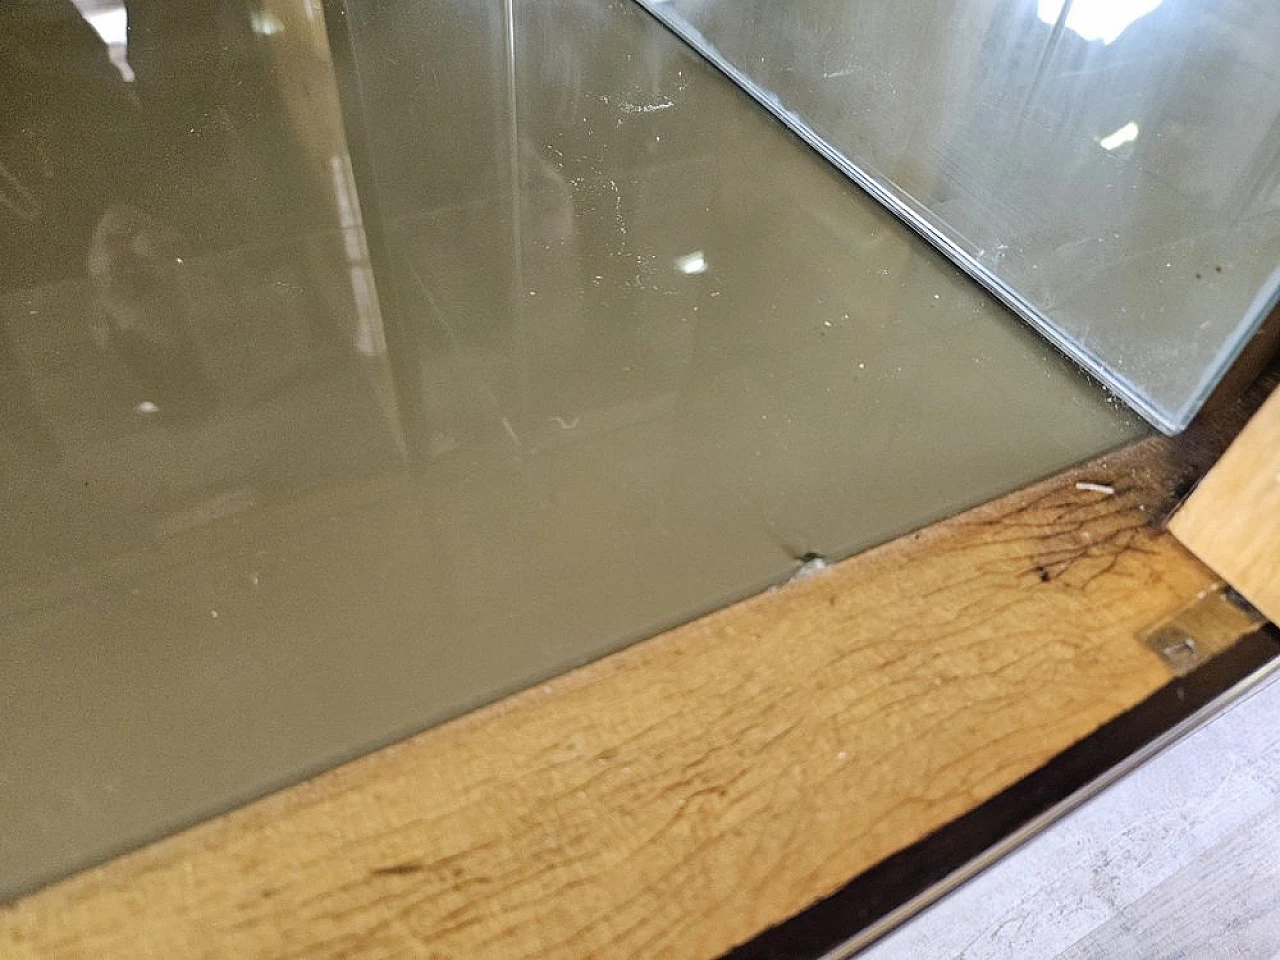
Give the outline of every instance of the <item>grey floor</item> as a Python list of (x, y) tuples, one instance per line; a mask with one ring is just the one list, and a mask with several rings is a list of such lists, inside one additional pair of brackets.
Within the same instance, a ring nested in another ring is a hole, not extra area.
[(987, 960), (991, 958), (1026, 960), (1131, 960), (1223, 958), (1254, 960), (1280, 957), (1280, 679), (1275, 678), (863, 953), (858, 960)]

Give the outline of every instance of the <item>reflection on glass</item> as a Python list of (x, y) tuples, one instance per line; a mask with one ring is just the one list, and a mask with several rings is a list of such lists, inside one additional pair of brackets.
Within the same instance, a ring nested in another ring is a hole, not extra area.
[[(232, 647), (218, 664), (219, 624), (253, 635), (239, 607), (268, 591), (276, 539), (267, 520), (307, 491), (375, 476), (404, 464), (399, 418), (385, 366), (386, 347), (322, 23), (308, 4), (277, 0), (251, 6), (232, 0), (183, 5), (161, 0), (35, 0), (0, 7), (0, 295), (0, 721), (0, 893), (140, 837), (200, 806), (202, 776), (211, 784), (204, 804), (222, 804), (256, 780), (253, 744), (210, 745), (184, 728), (187, 703), (200, 705), (189, 719), (219, 729), (218, 712), (238, 707), (220, 684), (252, 684), (253, 663)], [(247, 776), (238, 781), (209, 756), (241, 751)], [(226, 593), (230, 576), (240, 597), (223, 602), (204, 595)]]
[(125, 81), (132, 82), (135, 78), (127, 57), (128, 13), (122, 0), (74, 0), (77, 9), (106, 45), (110, 60)]
[(1172, 432), (1185, 426), (1280, 297), (1280, 77), (1274, 52), (1280, 45), (1280, 5), (1262, 0), (1226, 4), (1205, 0), (936, 0), (925, 3), (758, 0), (640, 0), (838, 165), (1158, 426)]
[(1163, 0), (1038, 0), (1038, 16), (1044, 24), (1054, 25), (1066, 14), (1062, 22), (1067, 29), (1073, 31), (1086, 41), (1100, 41), (1104, 44), (1111, 44), (1135, 21), (1156, 9)]
[(330, 36), (310, 0), (132, 0), (120, 5), (34, 0), (0, 7), (0, 234), (8, 257), (0, 261), (0, 801), (0, 898), (442, 719), (789, 576), (807, 553), (838, 557), (1024, 483), (1136, 435), (1140, 429), (924, 245), (829, 169), (629, 1), (383, 0), (348, 4)]

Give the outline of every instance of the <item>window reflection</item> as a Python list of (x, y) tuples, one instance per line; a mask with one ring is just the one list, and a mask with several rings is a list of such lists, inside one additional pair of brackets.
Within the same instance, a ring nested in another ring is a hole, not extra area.
[(1134, 22), (1158, 8), (1164, 0), (1038, 0), (1038, 17), (1045, 23), (1054, 25), (1065, 14), (1065, 26), (1087, 41), (1101, 41), (1105, 46), (1113, 43)]
[(385, 367), (386, 343), (344, 134), (323, 20), (310, 0), (217, 0), (182, 4), (161, 0), (36, 0), (0, 8), (0, 232), (0, 484), (0, 530), (6, 545), (0, 585), (25, 582), (43, 570), (118, 554), (276, 499), (301, 485), (361, 476), (401, 461), (398, 413)]
[(119, 0), (73, 0), (77, 9), (106, 45), (110, 59), (125, 81), (132, 82), (135, 77), (127, 59), (128, 14), (125, 4)]

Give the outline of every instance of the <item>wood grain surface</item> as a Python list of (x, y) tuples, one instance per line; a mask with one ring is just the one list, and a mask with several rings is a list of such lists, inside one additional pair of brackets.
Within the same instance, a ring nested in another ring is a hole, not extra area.
[(869, 867), (993, 796), (1169, 681), (1171, 672), (1140, 638), (1214, 585), (1214, 576), (1149, 519), (1166, 507), (1185, 470), (1164, 439), (1153, 439), (712, 615), (0, 908), (0, 955), (6, 958), (361, 957), (711, 957), (795, 913)]
[(1280, 390), (1275, 391), (1169, 523), (1174, 535), (1274, 622), (1280, 622)]

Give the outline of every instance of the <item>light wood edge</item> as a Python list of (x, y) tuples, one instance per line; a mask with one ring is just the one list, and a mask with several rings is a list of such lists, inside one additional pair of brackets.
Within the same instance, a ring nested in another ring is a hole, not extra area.
[(1272, 621), (1280, 621), (1280, 390), (1275, 390), (1169, 523), (1172, 533), (1193, 553), (1213, 569)]
[(980, 804), (1164, 685), (1172, 674), (1140, 638), (1215, 586), (1215, 577), (1154, 523), (1177, 479), (1168, 441), (1153, 439), (844, 562), (824, 574), (748, 600), (0, 908), (0, 957), (503, 957), (614, 956), (711, 957), (794, 914), (881, 860)]

